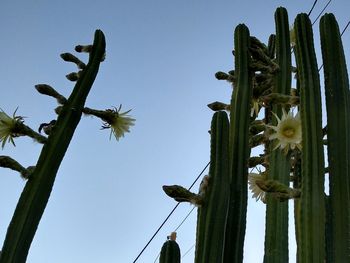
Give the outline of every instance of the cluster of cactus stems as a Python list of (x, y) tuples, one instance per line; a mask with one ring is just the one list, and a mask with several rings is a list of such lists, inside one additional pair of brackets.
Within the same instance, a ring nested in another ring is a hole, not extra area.
[[(204, 177), (198, 193), (193, 193), (179, 185), (163, 186), (164, 192), (179, 202), (189, 202), (198, 206), (195, 263), (220, 262), (243, 262), (243, 253), (246, 228), (248, 185), (257, 199), (261, 199), (266, 205), (264, 263), (289, 262), (288, 226), (288, 200), (294, 200), (294, 216), (298, 263), (350, 262), (350, 102), (349, 83), (339, 27), (333, 14), (325, 14), (320, 21), (320, 30), (327, 118), (326, 126), (322, 127), (321, 85), (314, 47), (312, 25), (307, 14), (298, 14), (292, 28), (289, 23), (287, 10), (281, 6), (275, 13), (275, 21), (276, 33), (271, 35), (267, 45), (250, 35), (249, 29), (243, 24), (237, 25), (234, 35), (234, 70), (227, 73), (221, 72), (216, 73), (217, 79), (229, 81), (233, 87), (231, 103), (214, 102), (208, 105), (214, 112), (210, 129), (211, 139), (210, 164), (209, 174)], [(252, 148), (260, 145), (265, 150), (258, 156), (251, 156)], [(329, 180), (329, 194), (325, 194), (325, 175)], [(292, 76), (296, 78), (296, 87), (292, 87)], [(292, 55), (295, 55), (296, 66), (292, 66)], [(257, 169), (258, 173), (248, 173), (251, 168)], [(325, 162), (325, 148), (328, 155), (328, 162)]]
[[(23, 117), (14, 115), (11, 117), (2, 111), (0, 113), (0, 139), (3, 148), (8, 141), (14, 143), (14, 139), (19, 136), (27, 136), (44, 145), (35, 166), (25, 168), (15, 160), (8, 156), (0, 156), (0, 166), (12, 169), (19, 172), (26, 181), (24, 189), (21, 195), (9, 226), (7, 232), (0, 256), (0, 263), (17, 263), (26, 262), (27, 255), (32, 241), (48, 201), (59, 167), (82, 115), (87, 114), (98, 117), (104, 122), (102, 128), (110, 128), (117, 140), (129, 131), (129, 126), (134, 124), (135, 120), (126, 115), (130, 111), (119, 114), (120, 109), (96, 110), (84, 107), (86, 99), (97, 75), (100, 65), (105, 56), (105, 38), (102, 30), (96, 30), (93, 44), (85, 46), (76, 46), (75, 51), (79, 52), (85, 52), (89, 54), (89, 59), (87, 65), (70, 53), (61, 54), (62, 59), (76, 64), (79, 71), (68, 74), (67, 79), (76, 83), (71, 95), (67, 99), (48, 84), (39, 84), (35, 86), (39, 93), (50, 96), (56, 99), (59, 105), (55, 110), (57, 114), (57, 119), (41, 124), (38, 133), (24, 124)], [(41, 135), (42, 130), (47, 136)]]

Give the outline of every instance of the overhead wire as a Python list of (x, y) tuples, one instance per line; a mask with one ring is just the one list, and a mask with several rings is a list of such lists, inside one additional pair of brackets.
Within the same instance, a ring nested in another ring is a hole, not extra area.
[(315, 0), (309, 12), (308, 11), (308, 15), (309, 17), (312, 12), (315, 6), (318, 1), (319, 0)]
[[(173, 209), (171, 211), (166, 218), (161, 224), (155, 232), (150, 239), (146, 244), (138, 255), (133, 262), (133, 263), (137, 262), (137, 261), (141, 255), (142, 255), (145, 250), (155, 237), (162, 228), (166, 222), (167, 222), (170, 217), (175, 211), (179, 205), (181, 203), (177, 203)], [(201, 172), (199, 174), (194, 181), (190, 186), (188, 189), (188, 190), (192, 190), (191, 189), (196, 183), (207, 168), (209, 166), (210, 162), (208, 162)]]
[[(340, 35), (342, 38), (343, 35), (346, 31), (350, 24), (350, 19), (342, 31)], [(318, 71), (320, 72), (320, 71), (323, 67), (324, 65), (323, 64), (319, 67)]]
[(329, 0), (322, 10), (321, 11), (313, 22), (312, 25), (314, 25), (326, 9), (328, 6), (332, 1), (333, 0)]

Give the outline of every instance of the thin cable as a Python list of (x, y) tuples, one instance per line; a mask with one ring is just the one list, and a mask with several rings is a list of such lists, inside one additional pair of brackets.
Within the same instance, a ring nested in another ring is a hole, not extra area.
[(190, 211), (178, 226), (174, 231), (175, 232), (178, 230), (187, 219), (196, 207), (197, 206), (193, 206), (193, 207)]
[[(133, 263), (137, 262), (137, 261), (139, 258), (143, 253), (148, 246), (164, 225), (168, 220), (170, 217), (174, 212), (176, 210), (180, 203), (177, 203), (175, 206), (166, 218), (158, 228), (150, 239), (138, 255), (133, 262)], [(200, 177), (204, 172), (209, 165), (210, 163), (209, 161), (208, 163), (203, 169), (200, 173), (195, 180), (188, 189), (189, 190), (193, 187)]]
[(350, 24), (350, 19), (347, 24), (341, 33), (341, 36), (343, 36), (343, 35), (347, 29)]
[(315, 6), (318, 1), (319, 0), (315, 0), (308, 14), (309, 17), (310, 15), (313, 10)]
[(159, 257), (160, 257), (160, 253), (159, 253), (156, 258), (154, 262), (155, 263), (156, 263)]
[(193, 244), (185, 253), (181, 258), (182, 259), (194, 248), (195, 244)]
[(313, 21), (312, 25), (314, 25), (319, 18), (323, 13), (331, 2), (333, 0), (329, 0), (325, 6), (321, 11), (314, 21)]
[[(173, 232), (176, 232), (187, 219), (189, 216), (193, 211), (196, 207), (194, 206), (182, 221), (178, 226)], [(156, 263), (156, 262), (160, 255), (160, 254), (159, 252), (154, 262), (155, 263)]]
[[(349, 26), (350, 24), (350, 20), (349, 20), (345, 27), (342, 31), (340, 36), (342, 37), (345, 32)], [(320, 71), (323, 67), (323, 63), (318, 70), (319, 73)]]

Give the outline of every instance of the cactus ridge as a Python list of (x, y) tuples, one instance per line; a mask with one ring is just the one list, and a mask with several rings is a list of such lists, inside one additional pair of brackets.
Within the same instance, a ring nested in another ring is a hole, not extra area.
[[(264, 263), (271, 263), (288, 262), (288, 202), (281, 202), (272, 196), (267, 195), (266, 217), (265, 240), (265, 246)], [(281, 94), (289, 95), (291, 87), (291, 55), (289, 33), (289, 26), (287, 10), (284, 8), (278, 8), (275, 13), (276, 35), (275, 41), (276, 45), (276, 62), (279, 66), (279, 70), (275, 75), (274, 79), (275, 83), (272, 91)], [(289, 155), (285, 155), (281, 150), (273, 150), (274, 146), (275, 145), (269, 144), (269, 157), (268, 178), (271, 179), (276, 180), (288, 186), (289, 182), (290, 167), (289, 160)], [(280, 105), (272, 104), (271, 108), (267, 108), (267, 115), (271, 116), (270, 111), (281, 117), (282, 113), (282, 106)]]
[(320, 86), (319, 75), (314, 48), (312, 26), (309, 17), (305, 14), (298, 14), (295, 21), (296, 47), (296, 59), (298, 71), (298, 79), (300, 82), (300, 107), (302, 126), (302, 140), (303, 144), (302, 155), (302, 191), (300, 203), (300, 253), (299, 258), (300, 262), (324, 262), (325, 256), (325, 211), (324, 188), (324, 163), (322, 133), (322, 118)]
[(206, 191), (203, 195), (203, 203), (198, 209), (197, 236), (195, 258), (196, 263), (214, 262), (222, 259), (223, 255), (224, 239), (224, 235), (226, 223), (227, 208), (229, 193), (229, 186), (227, 183), (229, 179), (228, 154), (229, 128), (229, 122), (226, 112), (220, 111), (213, 114), (211, 129), (211, 146), (209, 176), (208, 186)]
[(330, 239), (327, 245), (328, 254), (328, 260), (334, 262), (350, 262), (350, 157), (350, 120), (348, 116), (350, 111), (349, 92), (349, 82), (343, 48), (339, 28), (336, 20), (333, 14), (325, 14), (320, 21), (320, 26), (321, 44), (324, 69), (327, 116), (327, 129), (329, 176), (330, 195), (327, 199), (328, 203), (327, 207), (328, 231), (328, 235)]
[(247, 205), (247, 187), (248, 161), (250, 154), (249, 141), (248, 137), (250, 120), (250, 105), (252, 98), (252, 73), (250, 69), (250, 56), (249, 52), (250, 42), (250, 36), (249, 29), (243, 24), (236, 26), (234, 43), (235, 49), (235, 65), (236, 85), (232, 93), (230, 115), (230, 143), (229, 147), (230, 177), (230, 195), (226, 231), (225, 233), (224, 262), (242, 262), (243, 258), (243, 246), (245, 234)]

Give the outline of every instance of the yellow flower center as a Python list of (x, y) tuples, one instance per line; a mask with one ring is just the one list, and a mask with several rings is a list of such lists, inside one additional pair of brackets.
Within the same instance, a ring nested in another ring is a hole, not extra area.
[(295, 129), (291, 127), (286, 127), (283, 131), (283, 135), (288, 138), (292, 138), (293, 137), (295, 133)]

